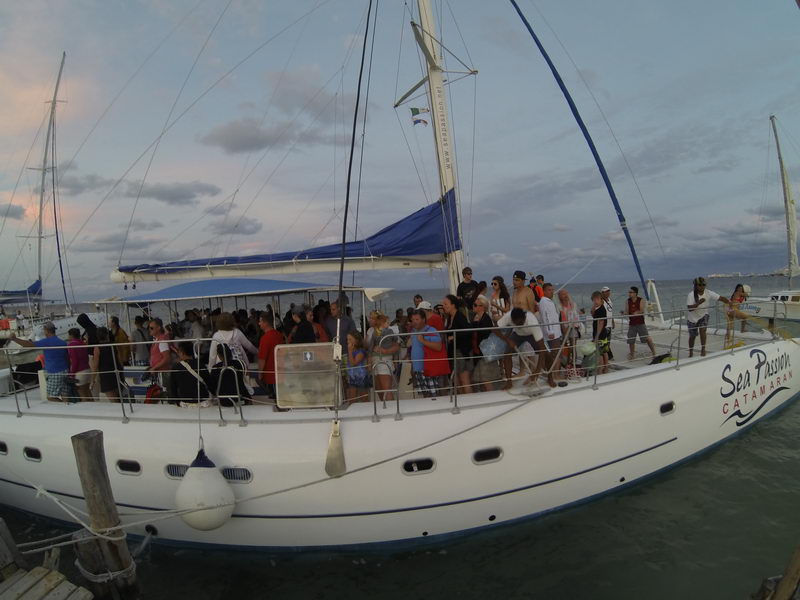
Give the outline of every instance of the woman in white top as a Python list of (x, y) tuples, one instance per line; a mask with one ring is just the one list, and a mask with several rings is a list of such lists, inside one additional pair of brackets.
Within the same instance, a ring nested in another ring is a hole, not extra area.
[(249, 364), (249, 360), (245, 351), (257, 355), (258, 351), (240, 330), (235, 325), (235, 321), (231, 313), (222, 312), (217, 319), (217, 324), (218, 330), (212, 336), (209, 351), (209, 356), (208, 369), (211, 370), (216, 363), (219, 362), (217, 351), (218, 344), (225, 344), (230, 347), (233, 357), (241, 361), (245, 366)]
[(490, 311), (490, 316), (495, 323), (505, 314), (511, 310), (511, 305), (510, 296), (503, 279), (502, 276), (496, 276), (492, 278), (491, 285), (492, 291), (489, 299)]

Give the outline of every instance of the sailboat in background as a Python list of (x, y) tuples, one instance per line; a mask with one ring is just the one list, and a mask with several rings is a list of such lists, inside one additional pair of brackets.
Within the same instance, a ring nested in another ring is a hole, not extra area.
[[(0, 327), (0, 340), (8, 340), (13, 333), (23, 338), (39, 339), (43, 336), (42, 325), (49, 321), (53, 322), (60, 337), (65, 337), (69, 328), (78, 327), (77, 316), (73, 315), (66, 289), (64, 275), (60, 233), (58, 227), (59, 222), (58, 209), (55, 203), (57, 179), (56, 175), (55, 152), (56, 110), (60, 85), (67, 53), (63, 53), (51, 102), (42, 159), (37, 226), (37, 232), (34, 236), (37, 240), (37, 280), (24, 290), (0, 290), (0, 305), (26, 305), (28, 314), (22, 319), (14, 318), (4, 319)], [(43, 272), (43, 242), (46, 236), (44, 230), (44, 217), (47, 189), (47, 177), (50, 173), (52, 184), (50, 190), (53, 194), (53, 209), (58, 260), (65, 306), (63, 315), (43, 314), (42, 306)], [(97, 325), (105, 324), (106, 316), (103, 312), (89, 313), (90, 319)], [(13, 342), (6, 342), (10, 347), (15, 348), (19, 355), (31, 353)]]
[(742, 312), (754, 316), (767, 319), (772, 323), (776, 320), (800, 321), (800, 289), (792, 289), (792, 279), (800, 275), (800, 268), (798, 264), (797, 243), (797, 218), (795, 202), (792, 194), (790, 180), (784, 162), (777, 130), (775, 115), (770, 115), (770, 121), (776, 144), (783, 193), (787, 238), (787, 251), (788, 263), (783, 273), (788, 279), (787, 289), (772, 293), (767, 297), (757, 297), (751, 298), (741, 306)]

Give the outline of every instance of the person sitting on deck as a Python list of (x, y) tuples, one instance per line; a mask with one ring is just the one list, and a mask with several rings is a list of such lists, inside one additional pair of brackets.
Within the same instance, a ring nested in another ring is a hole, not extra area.
[[(540, 356), (535, 368), (528, 379), (528, 382), (535, 382), (543, 367), (547, 370), (547, 383), (552, 387), (556, 386), (550, 367), (549, 354), (546, 350), (541, 327), (535, 315), (531, 312), (516, 307), (497, 321), (497, 326), (503, 328), (513, 327), (511, 334), (507, 335), (501, 330), (494, 332), (509, 345), (512, 350), (517, 351), (524, 342), (528, 342)], [(511, 373), (511, 361), (512, 357), (509, 355), (503, 358), (506, 363), (506, 373)], [(508, 380), (503, 389), (509, 389), (512, 383)]]
[(216, 362), (218, 354), (217, 349), (218, 345), (225, 344), (229, 346), (234, 357), (240, 361), (246, 367), (249, 361), (247, 353), (254, 355), (258, 353), (257, 349), (238, 328), (235, 327), (235, 320), (232, 314), (227, 312), (222, 312), (217, 319), (217, 325), (218, 329), (212, 336), (210, 346), (208, 368), (211, 369)]
[(69, 384), (68, 380), (69, 370), (69, 357), (67, 349), (67, 343), (56, 335), (56, 326), (48, 320), (42, 327), (45, 337), (36, 341), (21, 339), (12, 333), (10, 339), (21, 346), (44, 348), (44, 367), (47, 374), (47, 398), (51, 401), (65, 400), (69, 393)]
[(218, 361), (210, 371), (209, 376), (209, 385), (211, 393), (217, 396), (222, 406), (233, 406), (233, 399), (237, 399), (245, 404), (250, 404), (252, 397), (244, 381), (245, 365), (235, 357), (230, 346), (224, 343), (219, 343), (216, 347)]
[(693, 356), (695, 340), (699, 332), (701, 343), (701, 356), (706, 356), (706, 329), (708, 324), (709, 318), (708, 306), (710, 302), (719, 301), (729, 305), (730, 300), (714, 292), (706, 289), (706, 282), (704, 277), (698, 277), (693, 280), (693, 291), (688, 294), (687, 301), (687, 326), (689, 334), (689, 357)]
[(310, 310), (307, 306), (301, 305), (296, 305), (292, 310), (292, 315), (293, 326), (287, 336), (287, 343), (293, 344), (308, 343), (316, 343), (317, 340), (312, 323), (308, 320), (307, 315)]
[(208, 384), (210, 375), (206, 369), (201, 366), (200, 358), (194, 356), (194, 345), (192, 341), (185, 340), (177, 343), (177, 358), (170, 379), (170, 386), (168, 392), (170, 403), (175, 404), (179, 402), (197, 403), (199, 398), (201, 402), (209, 397)]

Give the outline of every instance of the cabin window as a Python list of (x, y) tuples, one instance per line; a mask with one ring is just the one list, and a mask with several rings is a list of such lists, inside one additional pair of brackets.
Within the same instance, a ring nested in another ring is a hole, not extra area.
[(253, 478), (252, 473), (249, 469), (241, 467), (223, 467), (222, 473), (226, 480), (232, 483), (250, 483)]
[(499, 461), (503, 456), (503, 452), (501, 448), (497, 447), (491, 447), (489, 448), (481, 449), (474, 452), (472, 459), (474, 463), (480, 465)]
[(781, 296), (780, 299), (780, 301), (788, 301), (789, 297), (787, 296)]
[(792, 302), (800, 302), (800, 296), (792, 296), (791, 299)]
[(403, 465), (403, 470), (406, 475), (413, 475), (431, 472), (434, 468), (435, 464), (434, 460), (429, 458), (423, 458), (419, 459), (406, 460)]
[(28, 460), (36, 462), (41, 462), (42, 458), (42, 454), (40, 450), (36, 448), (30, 447), (25, 447), (23, 451), (24, 457)]
[(675, 401), (670, 401), (660, 405), (660, 413), (662, 416), (670, 414), (675, 410)]
[(132, 460), (121, 459), (116, 462), (116, 467), (119, 472), (126, 475), (137, 475), (141, 474), (142, 469), (140, 464), (136, 461)]
[(165, 468), (165, 473), (168, 478), (175, 479), (179, 479), (183, 478), (189, 466), (185, 464), (168, 464)]
[(9, 452), (8, 451), (7, 444), (4, 442), (0, 442), (0, 454), (5, 455)]
[(776, 294), (775, 296), (771, 296), (770, 300), (776, 301), (778, 300), (778, 296)]

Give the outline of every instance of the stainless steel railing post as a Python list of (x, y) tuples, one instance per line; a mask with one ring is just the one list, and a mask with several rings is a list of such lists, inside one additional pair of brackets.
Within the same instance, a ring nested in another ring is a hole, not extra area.
[(9, 369), (9, 374), (10, 384), (12, 388), (14, 395), (17, 412), (16, 417), (20, 419), (23, 415), (20, 409), (17, 389), (16, 387), (16, 383), (13, 376), (14, 372), (11, 365), (8, 349), (4, 348), (6, 359), (6, 363)]
[(680, 370), (680, 363), (681, 345), (682, 327), (683, 321), (682, 316), (679, 312), (678, 319), (678, 326), (679, 324), (677, 344), (676, 361), (675, 370)]
[(459, 370), (459, 362), (457, 346), (456, 342), (457, 338), (457, 333), (453, 332), (453, 358), (454, 366), (453, 373), (454, 385), (451, 386), (451, 401), (453, 404), (451, 411), (452, 414), (459, 414), (460, 410), (458, 406), (458, 394), (459, 376), (458, 378)]

